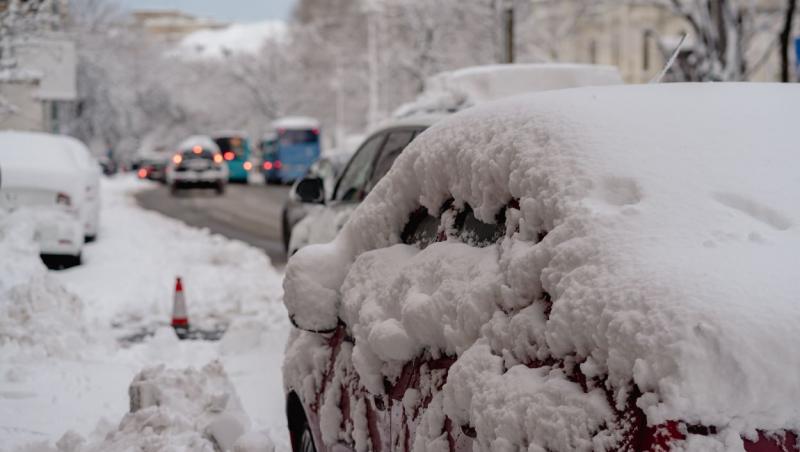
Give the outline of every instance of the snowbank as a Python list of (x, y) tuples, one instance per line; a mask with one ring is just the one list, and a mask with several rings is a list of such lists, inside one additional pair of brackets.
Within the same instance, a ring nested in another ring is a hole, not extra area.
[[(107, 432), (118, 431), (121, 448), (139, 430), (142, 448), (157, 443), (163, 430), (170, 432), (171, 446), (200, 451), (208, 441), (193, 424), (183, 423), (194, 416), (178, 407), (169, 412), (144, 409), (125, 418), (122, 428), (116, 425), (129, 408), (127, 386), (141, 369), (166, 365), (153, 378), (159, 387), (172, 376), (197, 385), (221, 381), (214, 372), (182, 371), (175, 373), (170, 369), (201, 368), (217, 358), (224, 367), (253, 426), (246, 443), (232, 449), (252, 452), (264, 445), (263, 430), (283, 448), (286, 439), (279, 365), (288, 328), (281, 297), (280, 278), (262, 251), (138, 208), (130, 194), (153, 185), (127, 176), (102, 180), (103, 223), (100, 240), (85, 246), (83, 266), (59, 272), (47, 272), (39, 259), (30, 219), (22, 209), (10, 215), (0, 213), (0, 363), (0, 450), (50, 451), (57, 441), (60, 451), (105, 449), (73, 449), (79, 445), (101, 444)], [(183, 277), (191, 323), (198, 327), (229, 326), (221, 342), (179, 341), (169, 325), (175, 275)], [(139, 334), (140, 343), (119, 342), (121, 338)]]
[(195, 451), (274, 452), (274, 446), (268, 437), (251, 429), (250, 421), (221, 363), (211, 362), (199, 370), (191, 368), (177, 370), (166, 369), (163, 365), (144, 369), (135, 376), (129, 387), (130, 409), (115, 428), (105, 424), (106, 429), (99, 429), (91, 438), (85, 438), (72, 431), (66, 433), (56, 443), (55, 450), (43, 444), (32, 450), (60, 452), (140, 451), (145, 452), (157, 452), (166, 450), (183, 451)]
[(57, 356), (76, 356), (86, 343), (86, 332), (82, 322), (84, 305), (75, 295), (69, 292), (50, 275), (39, 257), (39, 249), (33, 237), (44, 215), (49, 218), (45, 221), (59, 221), (58, 212), (45, 212), (23, 209), (8, 213), (0, 209), (0, 289), (0, 359), (4, 362), (31, 355), (42, 358)]
[[(420, 421), (421, 426), (441, 425), (442, 414), (474, 427), (481, 449), (599, 450), (615, 442), (605, 433), (625, 426), (608, 423), (611, 413), (624, 411), (630, 401), (643, 410), (649, 426), (676, 420), (717, 428), (700, 442), (691, 434), (686, 447), (742, 449), (741, 435), (752, 437), (756, 429), (800, 431), (800, 409), (792, 402), (800, 392), (798, 338), (800, 280), (794, 263), (800, 248), (800, 216), (796, 196), (800, 191), (800, 166), (793, 129), (800, 92), (796, 86), (709, 84), (591, 88), (545, 93), (471, 109), (439, 123), (415, 140), (356, 211), (333, 243), (302, 248), (287, 267), (285, 304), (297, 325), (323, 331), (345, 319), (356, 341), (351, 356), (362, 383), (372, 392), (383, 393), (383, 378), (396, 382), (403, 363), (414, 356), (458, 356), (449, 381)], [(442, 214), (440, 231), (453, 237), (424, 249), (397, 243), (410, 214), (421, 205), (436, 214), (451, 197), (456, 208), (468, 204), (481, 222), (494, 223), (496, 214), (506, 207), (506, 234), (500, 243), (483, 248), (468, 247), (453, 235), (451, 210)], [(316, 369), (311, 348), (320, 345), (299, 332), (288, 349), (286, 385), (309, 395), (315, 377), (303, 376), (299, 369)], [(421, 429), (420, 445), (434, 441), (442, 429)], [(575, 374), (587, 385), (579, 391)]]

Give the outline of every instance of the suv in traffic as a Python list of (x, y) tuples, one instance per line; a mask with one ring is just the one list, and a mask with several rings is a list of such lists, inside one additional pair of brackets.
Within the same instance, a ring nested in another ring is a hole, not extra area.
[(223, 194), (227, 183), (229, 170), (217, 145), (211, 138), (204, 136), (193, 136), (183, 141), (178, 147), (178, 151), (171, 159), (166, 171), (166, 179), (172, 193), (176, 194), (179, 190), (187, 188), (214, 188), (218, 194)]

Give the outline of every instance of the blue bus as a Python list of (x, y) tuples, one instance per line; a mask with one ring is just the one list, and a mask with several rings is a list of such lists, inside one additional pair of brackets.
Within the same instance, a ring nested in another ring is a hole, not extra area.
[(261, 147), (263, 160), (261, 169), (267, 183), (291, 183), (305, 175), (311, 165), (319, 158), (321, 151), (319, 122), (313, 118), (297, 117), (286, 117), (273, 122), (271, 126), (274, 133), (266, 136), (261, 143)]
[(214, 135), (213, 139), (220, 149), (221, 154), (229, 169), (229, 181), (234, 182), (247, 183), (249, 173), (253, 169), (253, 165), (250, 160), (251, 152), (249, 141), (245, 133), (239, 132), (221, 132)]

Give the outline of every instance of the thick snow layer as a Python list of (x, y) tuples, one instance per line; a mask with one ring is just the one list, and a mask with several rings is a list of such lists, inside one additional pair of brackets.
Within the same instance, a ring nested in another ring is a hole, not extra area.
[(3, 179), (13, 176), (14, 170), (21, 169), (38, 169), (43, 171), (64, 172), (68, 173), (80, 164), (69, 150), (67, 142), (63, 137), (44, 133), (30, 132), (0, 131), (0, 164), (4, 169)]
[(204, 30), (195, 32), (185, 37), (178, 46), (176, 53), (189, 58), (221, 58), (233, 54), (256, 54), (268, 39), (281, 39), (286, 33), (286, 24), (279, 21), (263, 21), (244, 24), (233, 24), (220, 30)]
[[(40, 262), (26, 210), (0, 215), (0, 388), (0, 450), (26, 450), (49, 451), (57, 441), (62, 450), (85, 450), (68, 448), (69, 444), (102, 445), (107, 433), (115, 431), (123, 438), (128, 428), (140, 432), (150, 420), (156, 436), (161, 428), (173, 431), (176, 450), (194, 450), (195, 433), (181, 435), (181, 421), (192, 417), (181, 409), (125, 415), (129, 409), (128, 386), (141, 369), (166, 364), (165, 376), (174, 368), (202, 368), (211, 361), (218, 359), (240, 399), (243, 411), (251, 421), (252, 431), (233, 450), (264, 451), (268, 440), (260, 432), (267, 432), (281, 451), (286, 449), (284, 402), (279, 368), (288, 329), (281, 298), (280, 278), (261, 251), (137, 208), (130, 193), (151, 186), (130, 176), (102, 181), (103, 223), (98, 241), (84, 247), (84, 265), (68, 270), (49, 273)], [(169, 326), (176, 275), (182, 275), (191, 324), (202, 328), (227, 323), (228, 331), (219, 342), (179, 341)], [(139, 344), (120, 343), (118, 339), (146, 332), (153, 333)], [(122, 441), (113, 447), (87, 450), (126, 450)], [(202, 381), (205, 377), (190, 372), (187, 381)], [(144, 447), (152, 436), (142, 435), (137, 446)], [(22, 448), (33, 442), (36, 447)]]
[(514, 64), (512, 65), (488, 65), (471, 67), (439, 73), (427, 80), (423, 93), (415, 100), (398, 108), (394, 116), (401, 117), (428, 112), (452, 112), (483, 103), (521, 94), (549, 90), (591, 86), (617, 85), (624, 83), (617, 68), (612, 66), (572, 64)]
[[(622, 409), (634, 385), (643, 393), (636, 402), (652, 426), (670, 420), (717, 427), (718, 435), (686, 441), (685, 447), (699, 451), (713, 443), (726, 448), (741, 448), (740, 435), (760, 430), (800, 429), (800, 409), (793, 401), (800, 392), (798, 338), (800, 280), (795, 265), (800, 248), (799, 162), (794, 131), (800, 88), (795, 86), (732, 84), (587, 88), (541, 93), (470, 109), (434, 126), (414, 141), (355, 212), (334, 242), (300, 249), (287, 266), (285, 304), (297, 325), (324, 331), (344, 318), (354, 334), (353, 362), (363, 383), (372, 391), (382, 391), (383, 378), (396, 379), (401, 362), (421, 353), (460, 355), (440, 401), (444, 414), (475, 427), (480, 448), (511, 451), (520, 446), (541, 450), (599, 449), (613, 441), (598, 430), (613, 408)], [(410, 214), (422, 205), (435, 214), (450, 197), (456, 207), (468, 203), (482, 221), (492, 223), (499, 210), (516, 198), (520, 209), (508, 208), (507, 236), (497, 245), (473, 249), (454, 239), (421, 249), (397, 243)], [(518, 365), (545, 362), (550, 359), (579, 366), (583, 376), (600, 381), (613, 396), (614, 407), (593, 391), (581, 393), (553, 366), (529, 369)], [(286, 386), (305, 388), (313, 379), (296, 370), (310, 365), (308, 333), (298, 333), (288, 348)], [(568, 438), (557, 427), (570, 426)]]

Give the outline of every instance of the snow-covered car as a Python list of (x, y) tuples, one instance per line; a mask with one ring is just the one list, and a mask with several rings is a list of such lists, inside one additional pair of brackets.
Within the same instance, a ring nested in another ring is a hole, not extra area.
[(476, 107), (439, 122), (414, 141), (356, 210), (333, 242), (305, 247), (289, 260), (284, 281), (284, 302), (293, 325), (283, 366), (288, 422), (294, 450), (446, 450), (629, 451), (684, 450), (768, 451), (797, 450), (800, 427), (800, 335), (800, 281), (797, 264), (800, 253), (800, 162), (794, 125), (800, 112), (800, 86), (720, 83), (625, 86), (552, 91)]
[(83, 223), (85, 240), (91, 242), (97, 237), (99, 231), (101, 202), (100, 193), (100, 178), (102, 170), (98, 162), (85, 144), (74, 138), (66, 136), (59, 136), (59, 138), (65, 141), (66, 146), (69, 150), (83, 175), (84, 179), (85, 192), (84, 201), (81, 207), (81, 216)]
[(327, 242), (333, 239), (351, 213), (386, 173), (396, 158), (411, 141), (443, 116), (439, 115), (418, 115), (412, 117), (388, 121), (371, 133), (358, 148), (337, 180), (331, 196), (326, 195), (323, 179), (313, 176), (302, 179), (293, 190), (301, 202), (316, 206), (308, 209), (306, 215), (293, 226), (288, 241), (288, 254), (292, 255), (299, 249), (309, 244)]
[[(493, 65), (470, 67), (438, 74), (427, 80), (425, 91), (415, 100), (398, 108), (393, 118), (385, 123), (361, 145), (369, 151), (357, 151), (353, 159), (362, 159), (344, 170), (358, 180), (355, 187), (337, 188), (333, 198), (327, 199), (322, 195), (319, 180), (302, 181), (302, 187), (298, 187), (305, 196), (299, 198), (310, 204), (328, 204), (324, 206), (310, 209), (308, 215), (291, 229), (288, 250), (290, 255), (307, 244), (328, 242), (333, 239), (352, 211), (369, 191), (388, 170), (394, 160), (408, 141), (398, 148), (392, 140), (385, 143), (390, 152), (370, 148), (398, 128), (415, 128), (417, 134), (438, 120), (450, 114), (477, 105), (525, 93), (588, 86), (602, 86), (623, 84), (618, 70), (611, 66), (571, 64), (516, 64), (511, 65)], [(366, 156), (357, 157), (362, 152), (380, 156), (378, 161)], [(405, 132), (400, 131), (390, 136), (401, 140)]]
[(218, 194), (223, 194), (228, 180), (228, 167), (225, 162), (218, 146), (209, 136), (196, 135), (186, 139), (178, 145), (178, 150), (172, 157), (166, 169), (166, 180), (173, 194), (181, 189), (190, 188), (214, 188)]
[[(312, 164), (304, 179), (314, 178), (321, 181), (325, 199), (330, 201), (338, 177), (346, 165), (352, 155), (352, 151), (335, 151), (323, 156)], [(284, 248), (288, 253), (291, 237), (291, 232), (295, 225), (308, 215), (309, 211), (316, 207), (313, 203), (303, 203), (296, 191), (301, 180), (297, 180), (290, 190), (282, 210), (282, 235)]]
[(80, 265), (83, 246), (89, 220), (96, 222), (95, 212), (88, 197), (87, 170), (77, 159), (76, 144), (61, 136), (29, 132), (0, 132), (0, 210), (9, 211), (25, 210), (31, 218), (34, 237), (40, 247), (40, 254), (57, 257), (65, 266)]

